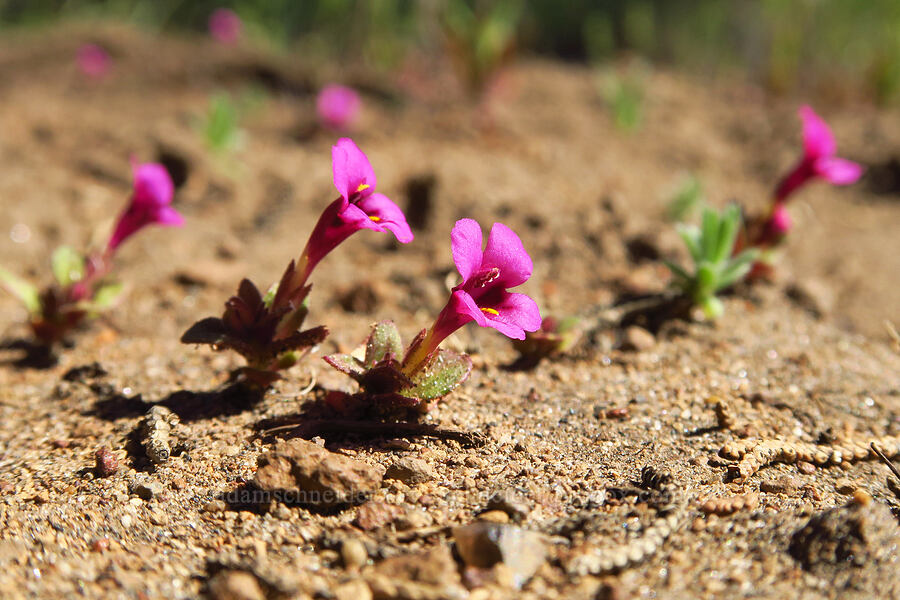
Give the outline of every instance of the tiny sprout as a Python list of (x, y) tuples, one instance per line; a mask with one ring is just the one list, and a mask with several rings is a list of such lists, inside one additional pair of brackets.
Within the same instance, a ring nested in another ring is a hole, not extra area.
[(679, 233), (689, 251), (694, 264), (694, 269), (692, 273), (671, 262), (666, 262), (674, 277), (674, 283), (696, 305), (702, 308), (706, 316), (711, 319), (719, 317), (723, 311), (722, 302), (715, 296), (718, 292), (734, 284), (746, 275), (759, 254), (757, 249), (746, 249), (733, 257), (732, 253), (741, 221), (741, 215), (737, 206), (731, 205), (720, 214), (711, 208), (704, 208), (701, 228), (690, 225), (679, 225)]
[(240, 110), (229, 94), (225, 93), (220, 93), (212, 96), (206, 113), (198, 122), (198, 127), (208, 148), (218, 154), (225, 154), (238, 149), (243, 142), (244, 134), (239, 126)]
[(452, 0), (446, 3), (442, 21), (442, 28), (453, 60), (470, 93), (482, 96), (490, 87), (506, 63), (511, 59), (514, 49), (516, 32), (522, 13), (522, 3), (517, 0), (502, 0), (490, 3), (478, 3), (474, 8), (465, 0)]
[(29, 324), (36, 340), (47, 349), (65, 340), (69, 334), (86, 320), (95, 318), (114, 305), (120, 296), (123, 286), (109, 277), (115, 253), (123, 242), (148, 225), (181, 226), (185, 220), (171, 205), (174, 188), (171, 179), (162, 164), (133, 164), (134, 182), (133, 191), (128, 205), (119, 217), (104, 250), (84, 255), (67, 246), (57, 248), (50, 259), (54, 282), (41, 291), (33, 285), (5, 270), (0, 268), (0, 285), (21, 301), (29, 314)]

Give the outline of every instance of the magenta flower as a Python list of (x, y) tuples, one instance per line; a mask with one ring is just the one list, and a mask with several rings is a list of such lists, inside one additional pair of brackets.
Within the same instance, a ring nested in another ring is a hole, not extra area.
[(379, 232), (391, 232), (400, 243), (409, 243), (415, 238), (401, 209), (387, 197), (375, 191), (377, 180), (371, 165), (366, 156), (350, 138), (342, 138), (332, 147), (333, 179), (340, 196), (325, 209), (311, 234), (300, 260), (297, 281), (293, 281), (293, 287), (305, 282), (317, 263), (340, 243), (358, 230), (369, 229)]
[(463, 281), (453, 289), (449, 300), (422, 342), (405, 360), (404, 370), (409, 373), (417, 370), (446, 337), (470, 321), (475, 321), (479, 326), (492, 328), (513, 339), (525, 339), (525, 333), (539, 330), (542, 321), (538, 307), (534, 300), (525, 294), (508, 292), (507, 288), (516, 287), (529, 279), (533, 269), (533, 264), (520, 239), (511, 229), (500, 223), (493, 224), (486, 246), (482, 251), (482, 233), (479, 224), (471, 219), (460, 219), (451, 232), (451, 246), (455, 265)]
[(777, 187), (775, 194), (775, 202), (783, 202), (796, 190), (812, 179), (821, 178), (835, 185), (848, 185), (857, 181), (863, 173), (863, 166), (836, 156), (836, 142), (832, 133), (826, 123), (808, 106), (802, 106), (799, 112), (803, 125), (803, 135), (804, 155), (797, 165), (784, 178)]
[(107, 75), (112, 65), (112, 60), (106, 50), (100, 46), (95, 44), (84, 44), (78, 50), (76, 56), (76, 61), (79, 68), (82, 73), (87, 76), (94, 79), (100, 79)]
[(219, 42), (226, 44), (233, 44), (238, 41), (242, 33), (243, 25), (239, 16), (232, 10), (225, 8), (219, 8), (212, 12), (208, 21), (208, 29), (211, 36)]
[(167, 171), (161, 164), (153, 163), (133, 164), (134, 181), (132, 194), (129, 205), (119, 218), (107, 246), (107, 252), (112, 252), (129, 237), (146, 225), (155, 224), (166, 226), (181, 226), (184, 222), (183, 217), (171, 206), (174, 190), (173, 183)]
[(342, 131), (348, 129), (354, 122), (358, 114), (361, 104), (360, 98), (356, 91), (351, 88), (339, 85), (328, 85), (321, 90), (317, 97), (316, 108), (319, 119), (323, 126), (335, 130)]

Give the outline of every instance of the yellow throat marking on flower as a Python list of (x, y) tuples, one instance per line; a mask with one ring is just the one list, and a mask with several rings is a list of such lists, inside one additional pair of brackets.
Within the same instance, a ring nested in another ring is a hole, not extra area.
[(356, 190), (357, 194), (358, 193), (370, 188), (371, 187), (370, 185), (365, 183), (360, 183)]
[(379, 223), (382, 219), (380, 217), (374, 216), (369, 216), (370, 220), (377, 223), (378, 221)]
[(499, 315), (499, 311), (496, 310), (492, 308), (485, 307), (481, 307), (480, 310), (486, 313), (493, 315)]

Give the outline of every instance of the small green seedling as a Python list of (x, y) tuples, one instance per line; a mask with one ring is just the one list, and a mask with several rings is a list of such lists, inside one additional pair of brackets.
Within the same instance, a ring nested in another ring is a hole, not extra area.
[(746, 249), (736, 255), (732, 255), (735, 241), (741, 225), (741, 215), (737, 205), (730, 205), (721, 214), (710, 208), (704, 208), (701, 228), (691, 225), (679, 225), (678, 230), (691, 255), (694, 265), (692, 273), (673, 263), (665, 261), (674, 276), (674, 284), (686, 294), (696, 306), (700, 306), (708, 318), (715, 319), (723, 313), (723, 304), (715, 295), (740, 280), (748, 273), (759, 253), (757, 249)]
[(696, 175), (690, 174), (683, 182), (669, 201), (666, 207), (666, 218), (672, 222), (676, 222), (683, 221), (693, 215), (698, 208), (703, 205), (703, 193), (701, 181)]
[(206, 114), (199, 120), (198, 127), (208, 148), (218, 154), (226, 154), (238, 149), (243, 144), (244, 134), (239, 126), (240, 112), (238, 107), (228, 94), (223, 93), (214, 95), (211, 99)]

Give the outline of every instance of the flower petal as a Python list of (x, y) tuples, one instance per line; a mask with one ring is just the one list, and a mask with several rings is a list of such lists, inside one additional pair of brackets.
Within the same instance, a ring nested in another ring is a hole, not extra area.
[(134, 177), (132, 205), (138, 208), (149, 208), (167, 205), (171, 203), (174, 192), (174, 187), (171, 177), (163, 165), (156, 163), (145, 163), (134, 166)]
[(803, 123), (803, 140), (805, 155), (810, 158), (816, 158), (832, 156), (836, 153), (836, 143), (833, 135), (827, 124), (808, 106), (804, 106), (800, 108), (799, 113)]
[(334, 185), (343, 198), (349, 199), (352, 194), (360, 190), (360, 186), (368, 186), (363, 189), (375, 191), (377, 180), (373, 168), (365, 155), (350, 138), (341, 138), (332, 148), (333, 177)]
[(156, 211), (154, 217), (155, 222), (161, 225), (168, 226), (174, 226), (179, 227), (185, 224), (184, 218), (177, 210), (170, 206), (164, 206)]
[(479, 308), (470, 294), (462, 290), (458, 290), (452, 293), (449, 303), (450, 307), (457, 315), (469, 317), (482, 327), (489, 325), (485, 315)]
[(527, 295), (519, 293), (510, 293), (497, 304), (488, 308), (497, 312), (496, 316), (490, 312), (485, 315), (487, 326), (492, 327), (507, 336), (516, 339), (525, 339), (525, 331), (537, 331), (541, 325), (541, 318), (539, 309), (535, 301)]
[(851, 161), (835, 157), (824, 157), (817, 159), (814, 163), (814, 167), (815, 171), (818, 175), (834, 185), (848, 185), (856, 182), (862, 175), (864, 170), (863, 166)]
[(494, 223), (488, 239), (481, 263), (481, 268), (495, 267), (499, 268), (500, 274), (496, 284), (506, 288), (515, 287), (527, 281), (533, 272), (533, 264), (518, 235), (502, 223)]
[(365, 212), (371, 221), (393, 233), (399, 242), (406, 243), (413, 241), (414, 237), (403, 212), (396, 204), (383, 194), (373, 193), (372, 195), (362, 199), (356, 205)]
[(454, 262), (459, 273), (463, 277), (463, 284), (478, 271), (482, 263), (482, 234), (480, 225), (473, 219), (465, 218), (457, 221), (451, 233), (451, 247)]

